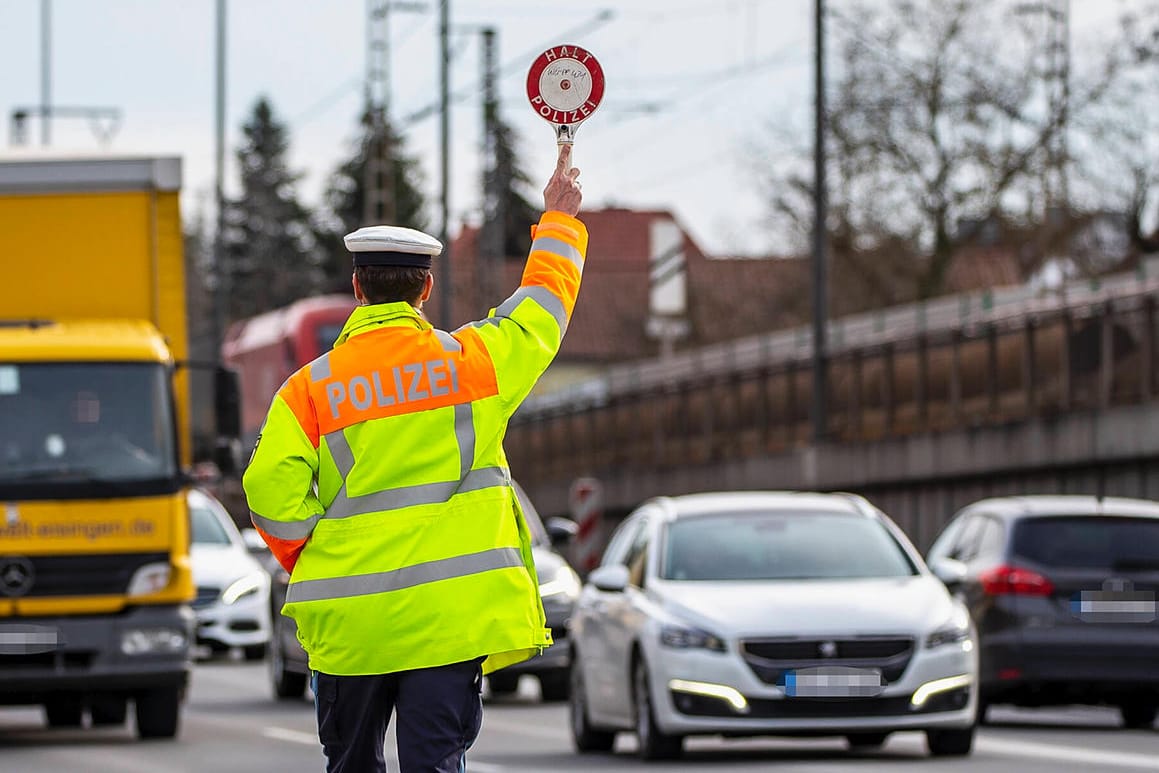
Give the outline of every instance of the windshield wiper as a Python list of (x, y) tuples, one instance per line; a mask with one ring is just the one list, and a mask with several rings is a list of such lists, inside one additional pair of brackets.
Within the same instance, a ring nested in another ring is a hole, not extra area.
[(54, 483), (91, 485), (112, 493), (124, 493), (133, 491), (132, 481), (112, 480), (95, 475), (91, 468), (45, 466), (20, 469), (14, 475), (0, 475), (0, 484), (11, 485), (34, 483)]

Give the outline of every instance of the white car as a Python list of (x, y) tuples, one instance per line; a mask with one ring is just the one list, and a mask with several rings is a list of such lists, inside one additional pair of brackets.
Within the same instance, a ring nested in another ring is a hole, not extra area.
[(264, 659), (270, 639), (270, 575), (250, 551), (242, 535), (224, 507), (207, 493), (194, 489), (187, 495), (190, 509), (193, 572), (198, 594), (192, 605), (197, 619), (197, 642), (216, 652), (224, 652), (232, 648), (241, 648), (247, 661)]
[(861, 748), (880, 746), (892, 731), (923, 730), (932, 755), (967, 755), (974, 736), (978, 669), (976, 633), (966, 609), (929, 570), (899, 527), (867, 501), (853, 495), (764, 492), (723, 492), (654, 499), (637, 508), (614, 532), (599, 567), (588, 576), (572, 621), (571, 731), (578, 752), (610, 751), (617, 731), (635, 731), (641, 757), (653, 759), (679, 756), (684, 736), (836, 735)]

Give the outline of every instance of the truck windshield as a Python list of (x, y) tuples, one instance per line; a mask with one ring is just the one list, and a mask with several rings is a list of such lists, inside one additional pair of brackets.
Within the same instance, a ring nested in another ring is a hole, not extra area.
[(107, 490), (109, 485), (134, 491), (133, 484), (176, 480), (177, 464), (173, 421), (167, 371), (162, 365), (151, 363), (81, 363), (0, 363), (0, 493), (34, 493), (48, 488), (64, 496), (81, 493), (70, 489)]

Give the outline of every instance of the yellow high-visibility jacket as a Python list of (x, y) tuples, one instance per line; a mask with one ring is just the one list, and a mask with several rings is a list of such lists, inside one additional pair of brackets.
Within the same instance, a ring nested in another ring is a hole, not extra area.
[(545, 212), (536, 229), (520, 288), (485, 319), (449, 333), (435, 329), (408, 303), (361, 306), (352, 313), (332, 350), (296, 372), (277, 392), (243, 480), (253, 522), (291, 577), (283, 613), (293, 618), (313, 669), (336, 675), (380, 674), (450, 664), (485, 656), (484, 673), (528, 658), (552, 643), (538, 591), (528, 529), (514, 493), (502, 443), (509, 419), (558, 351), (578, 294), (588, 237), (582, 222), (561, 212)]

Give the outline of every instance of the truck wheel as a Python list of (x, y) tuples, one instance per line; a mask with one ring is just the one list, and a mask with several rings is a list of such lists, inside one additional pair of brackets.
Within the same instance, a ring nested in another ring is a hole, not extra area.
[(181, 702), (181, 690), (177, 687), (167, 687), (148, 691), (137, 696), (135, 701), (137, 730), (139, 738), (171, 738), (175, 736), (178, 728)]
[(110, 726), (123, 725), (127, 717), (127, 700), (123, 698), (101, 698), (93, 700), (90, 706), (90, 714), (93, 726)]
[(44, 707), (47, 724), (51, 728), (62, 728), (81, 727), (83, 720), (83, 706), (79, 699), (65, 697), (63, 698), (56, 698), (45, 703)]

